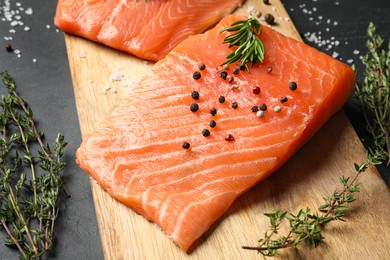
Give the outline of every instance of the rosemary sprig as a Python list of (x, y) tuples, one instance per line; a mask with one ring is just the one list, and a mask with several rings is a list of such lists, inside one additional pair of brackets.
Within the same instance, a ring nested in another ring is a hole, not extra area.
[[(364, 172), (370, 164), (376, 165), (381, 163), (385, 155), (382, 151), (378, 150), (373, 153), (367, 153), (367, 161), (360, 164), (354, 164), (356, 172), (352, 179), (343, 176), (339, 178), (343, 188), (339, 191), (334, 191), (329, 197), (324, 198), (325, 204), (319, 207), (318, 211), (323, 213), (316, 213), (312, 214), (310, 208), (302, 209), (296, 214), (288, 213), (287, 211), (281, 212), (279, 208), (274, 212), (263, 214), (270, 219), (270, 228), (259, 241), (259, 245), (254, 247), (250, 246), (243, 246), (242, 249), (254, 250), (265, 257), (277, 256), (278, 250), (286, 248), (296, 248), (304, 241), (312, 246), (316, 246), (325, 239), (321, 232), (321, 226), (332, 221), (337, 220), (346, 221), (343, 219), (348, 209), (348, 204), (356, 200), (353, 194), (360, 191), (359, 185), (356, 182), (359, 176)], [(278, 233), (279, 227), (284, 222), (289, 222), (289, 230), (287, 235), (275, 237)]]
[(366, 124), (367, 129), (374, 139), (375, 146), (382, 150), (386, 155), (387, 161), (387, 165), (390, 165), (390, 42), (388, 42), (387, 50), (382, 46), (384, 42), (382, 38), (376, 32), (376, 28), (374, 24), (370, 23), (367, 30), (368, 38), (366, 45), (368, 49), (368, 53), (363, 58), (363, 64), (365, 65), (364, 80), (362, 86), (356, 85), (355, 89), (362, 106), (363, 114)]
[(0, 224), (8, 235), (4, 244), (18, 248), (20, 259), (40, 259), (44, 252), (52, 249), (55, 223), (59, 212), (57, 205), (60, 189), (64, 187), (60, 173), (66, 165), (61, 159), (66, 143), (63, 136), (59, 134), (54, 143), (54, 150), (47, 144), (43, 143), (43, 133), (37, 130), (33, 117), (33, 113), (24, 100), (15, 92), (16, 84), (7, 71), (0, 73), (3, 81), (7, 88), (7, 95), (3, 95), (0, 103), (2, 110), (0, 114)]
[[(259, 62), (263, 62), (265, 53), (264, 46), (262, 42), (258, 37), (261, 33), (261, 25), (259, 21), (251, 15), (248, 19), (242, 20), (235, 22), (229, 27), (222, 29), (219, 33), (228, 32), (235, 32), (225, 37), (223, 41), (224, 44), (229, 44), (229, 49), (235, 46), (239, 46), (227, 56), (227, 60), (220, 65), (221, 66), (234, 63), (239, 62), (240, 66), (244, 65), (248, 72), (253, 66), (255, 64)], [(251, 65), (248, 68), (248, 63)]]

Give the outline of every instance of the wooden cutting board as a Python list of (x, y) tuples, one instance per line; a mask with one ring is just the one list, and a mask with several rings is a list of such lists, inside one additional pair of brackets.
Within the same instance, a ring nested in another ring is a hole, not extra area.
[[(365, 161), (365, 150), (343, 112), (339, 112), (287, 163), (270, 177), (256, 186), (237, 200), (223, 217), (200, 238), (187, 254), (183, 252), (171, 242), (159, 228), (112, 198), (92, 180), (91, 183), (104, 255), (106, 259), (259, 259), (257, 252), (240, 249), (244, 245), (255, 246), (268, 227), (268, 220), (262, 213), (274, 211), (277, 207), (296, 213), (299, 209), (309, 207), (315, 209), (323, 203), (322, 198), (331, 194), (339, 185), (338, 178), (343, 175), (350, 176), (354, 172), (353, 163)], [(131, 84), (139, 80), (153, 64), (143, 61), (132, 56), (71, 35), (65, 35), (68, 57), (71, 70), (81, 130), (84, 137), (108, 115), (129, 90)], [(331, 223), (324, 228), (325, 243), (313, 249), (304, 245), (297, 253), (293, 250), (284, 250), (280, 252), (280, 258), (287, 259), (375, 259), (390, 259), (390, 195), (387, 187), (375, 169), (371, 167), (360, 179), (362, 192), (357, 195), (358, 202), (352, 204), (350, 214), (346, 217), (347, 222)], [(245, 3), (236, 13), (248, 15), (248, 7), (253, 7), (264, 13), (271, 13), (275, 16), (277, 24), (275, 30), (301, 41), (300, 37), (283, 6), (279, 1), (273, 0), (270, 6), (264, 5), (262, 1), (254, 0)], [(119, 82), (110, 82), (110, 74), (114, 72), (121, 72), (125, 77)]]

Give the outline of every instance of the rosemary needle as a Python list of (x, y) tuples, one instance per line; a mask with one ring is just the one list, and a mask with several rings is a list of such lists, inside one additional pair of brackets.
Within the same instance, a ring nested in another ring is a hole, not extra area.
[[(262, 42), (258, 37), (261, 33), (261, 25), (259, 21), (251, 15), (248, 19), (240, 20), (235, 22), (229, 27), (222, 29), (219, 33), (228, 32), (233, 32), (224, 38), (223, 43), (225, 44), (229, 44), (229, 48), (236, 47), (234, 46), (238, 47), (227, 56), (227, 60), (219, 65), (221, 66), (238, 62), (242, 65), (244, 65), (248, 72), (255, 64), (259, 62), (263, 62), (265, 53), (264, 46)], [(248, 68), (248, 63), (250, 64)]]

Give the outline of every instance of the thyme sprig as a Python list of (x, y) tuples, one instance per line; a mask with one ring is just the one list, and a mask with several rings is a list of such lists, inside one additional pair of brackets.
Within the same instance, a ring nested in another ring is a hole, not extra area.
[[(224, 44), (229, 44), (229, 49), (235, 46), (239, 46), (227, 56), (227, 60), (220, 65), (221, 66), (237, 62), (241, 65), (245, 67), (249, 72), (253, 65), (259, 62), (263, 62), (265, 53), (264, 46), (262, 42), (258, 37), (261, 33), (261, 26), (260, 21), (251, 16), (247, 19), (241, 20), (235, 22), (229, 27), (222, 29), (219, 33), (228, 32), (235, 32), (225, 37), (223, 41)], [(248, 63), (251, 65), (248, 68)]]
[(65, 168), (65, 163), (61, 159), (63, 151), (67, 144), (62, 135), (58, 134), (54, 143), (54, 150), (43, 141), (43, 132), (37, 130), (32, 111), (27, 105), (24, 99), (20, 97), (16, 91), (16, 84), (7, 71), (0, 73), (4, 84), (7, 88), (7, 95), (3, 95), (0, 103), (2, 110), (0, 114), (0, 224), (4, 229), (7, 235), (5, 245), (17, 247), (21, 259), (40, 259), (44, 252), (52, 249), (55, 223), (59, 213), (58, 204), (59, 194), (64, 185), (60, 173)]
[(390, 42), (388, 42), (387, 49), (383, 48), (384, 40), (377, 34), (375, 25), (371, 22), (367, 28), (368, 39), (365, 46), (368, 48), (368, 53), (364, 56), (362, 61), (365, 66), (363, 86), (356, 85), (355, 89), (362, 106), (363, 114), (366, 124), (367, 129), (374, 139), (375, 146), (381, 149), (387, 156), (387, 165), (390, 165)]
[[(264, 257), (269, 257), (277, 255), (278, 250), (286, 248), (292, 248), (296, 249), (302, 242), (306, 242), (312, 246), (316, 246), (325, 239), (321, 232), (321, 227), (327, 223), (336, 220), (346, 221), (343, 219), (348, 209), (348, 205), (356, 200), (353, 194), (360, 191), (359, 184), (355, 182), (361, 174), (364, 173), (370, 164), (376, 165), (381, 163), (385, 155), (380, 149), (374, 152), (367, 153), (367, 160), (360, 164), (354, 164), (355, 170), (355, 174), (352, 179), (344, 176), (340, 177), (340, 181), (342, 185), (342, 189), (334, 191), (329, 197), (324, 198), (325, 204), (321, 205), (316, 213), (311, 213), (311, 209), (309, 208), (299, 210), (297, 214), (288, 213), (287, 211), (281, 212), (279, 208), (274, 212), (263, 214), (270, 219), (270, 228), (259, 241), (259, 246), (243, 246), (242, 249), (255, 250)], [(277, 236), (280, 226), (283, 222), (288, 222), (289, 228), (287, 235), (281, 235)]]

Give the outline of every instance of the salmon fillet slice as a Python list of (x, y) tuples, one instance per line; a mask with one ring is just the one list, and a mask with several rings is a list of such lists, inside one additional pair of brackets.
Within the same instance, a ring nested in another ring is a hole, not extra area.
[(222, 1), (208, 0), (119, 0), (59, 0), (54, 21), (56, 26), (65, 32), (77, 35), (132, 54), (141, 58), (156, 61), (164, 57), (179, 43), (190, 35), (200, 33), (216, 23), (225, 15), (233, 11), (244, 0), (226, 0)]
[[(155, 222), (184, 252), (219, 218), (240, 195), (268, 176), (289, 159), (334, 113), (340, 109), (353, 90), (355, 75), (350, 67), (309, 46), (280, 34), (264, 26), (260, 37), (265, 47), (265, 58), (263, 63), (255, 65), (250, 72), (244, 71), (234, 74), (235, 64), (224, 71), (228, 74), (226, 78), (221, 77), (222, 68), (218, 65), (226, 60), (226, 56), (231, 50), (222, 42), (227, 33), (220, 34), (220, 30), (245, 17), (228, 15), (215, 28), (203, 34), (190, 37), (179, 45), (165, 58), (155, 64), (149, 74), (135, 86), (120, 104), (82, 143), (77, 152), (77, 163), (95, 179), (109, 194), (149, 220)], [(267, 108), (262, 117), (258, 117), (251, 107), (265, 103)], [(197, 103), (199, 109), (192, 113), (191, 105)], [(192, 78), (195, 71), (200, 72), (201, 77), (197, 79)], [(193, 90), (199, 93), (198, 101), (192, 97)], [(298, 89), (290, 90), (290, 83), (295, 82)], [(205, 64), (205, 70), (198, 70), (199, 63)], [(254, 87), (260, 87), (261, 93), (255, 94)], [(189, 149), (182, 148), (185, 141), (190, 145)], [(215, 120), (216, 126), (210, 127), (210, 120)], [(209, 131), (210, 136), (204, 136), (204, 128)], [(225, 102), (220, 102), (221, 95), (225, 98)], [(233, 103), (238, 104), (236, 108), (231, 107)], [(216, 113), (209, 114), (214, 107)]]

